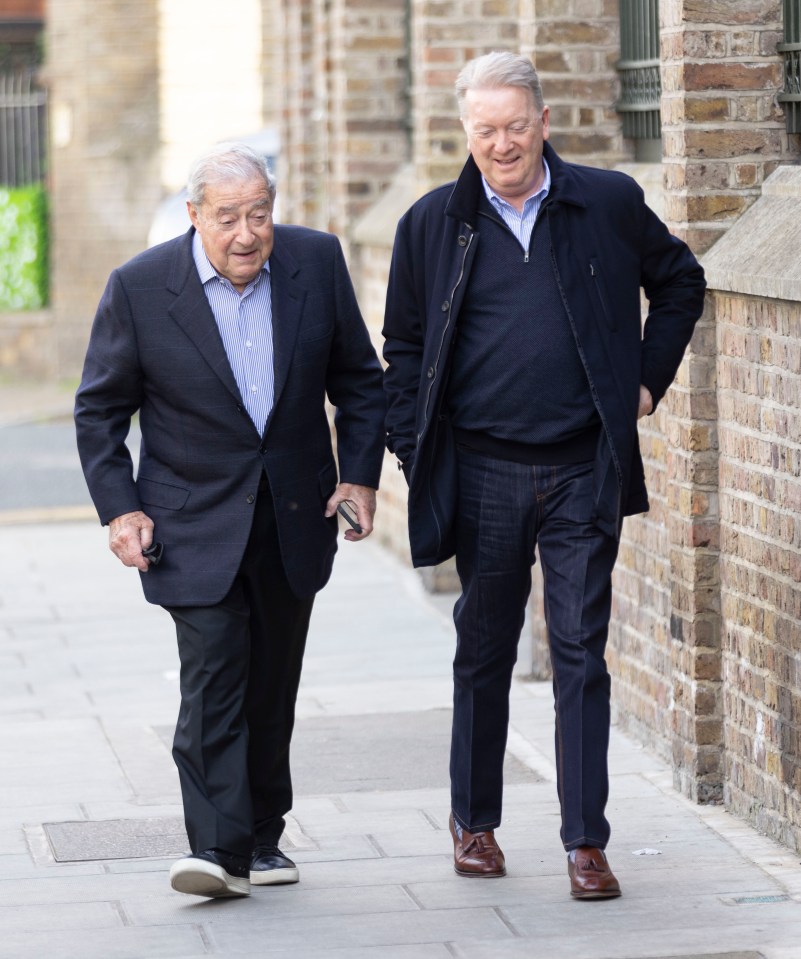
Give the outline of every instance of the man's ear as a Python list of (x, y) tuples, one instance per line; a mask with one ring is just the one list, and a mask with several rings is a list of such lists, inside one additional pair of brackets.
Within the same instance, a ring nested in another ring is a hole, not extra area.
[(197, 231), (198, 228), (198, 219), (199, 219), (197, 211), (194, 205), (188, 200), (186, 202), (188, 215), (192, 224)]

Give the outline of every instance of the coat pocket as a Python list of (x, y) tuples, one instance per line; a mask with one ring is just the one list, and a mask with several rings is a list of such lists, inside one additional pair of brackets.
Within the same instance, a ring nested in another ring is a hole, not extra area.
[(606, 294), (603, 275), (601, 269), (600, 264), (597, 258), (590, 258), (589, 266), (590, 278), (595, 300), (599, 307), (600, 313), (609, 329), (615, 333), (618, 329), (618, 320), (609, 307), (609, 300)]
[(168, 484), (143, 477), (139, 477), (136, 483), (142, 505), (153, 506), (170, 510), (179, 510), (183, 508), (189, 497), (189, 489)]

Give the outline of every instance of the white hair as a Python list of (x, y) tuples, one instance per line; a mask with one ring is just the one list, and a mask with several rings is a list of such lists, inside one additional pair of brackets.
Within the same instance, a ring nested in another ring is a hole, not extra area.
[(465, 118), (465, 101), (467, 92), (471, 90), (490, 89), (507, 86), (524, 88), (531, 93), (538, 112), (541, 113), (544, 107), (544, 101), (538, 75), (532, 63), (528, 57), (507, 51), (494, 51), (471, 60), (460, 71), (455, 84), (455, 90), (461, 119)]
[(206, 187), (210, 184), (233, 180), (246, 181), (257, 179), (263, 180), (271, 203), (275, 202), (276, 184), (275, 178), (268, 168), (265, 158), (256, 152), (247, 144), (239, 142), (221, 142), (203, 152), (194, 162), (190, 170), (187, 185), (188, 200), (197, 209), (203, 204)]

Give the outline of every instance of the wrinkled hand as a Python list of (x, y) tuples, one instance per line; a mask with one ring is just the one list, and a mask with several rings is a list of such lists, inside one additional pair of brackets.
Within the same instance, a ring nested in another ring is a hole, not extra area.
[(376, 508), (376, 491), (372, 488), (354, 484), (340, 483), (327, 503), (325, 514), (327, 518), (334, 515), (340, 502), (349, 501), (356, 510), (358, 521), (362, 528), (362, 533), (358, 533), (349, 526), (346, 530), (344, 536), (346, 540), (355, 541), (365, 539), (373, 531), (373, 519)]
[(650, 414), (653, 410), (653, 399), (651, 394), (647, 387), (640, 385), (640, 394), (637, 418), (639, 419)]
[(109, 524), (109, 547), (125, 566), (135, 567), (142, 572), (147, 572), (149, 565), (148, 561), (142, 554), (142, 549), (148, 547), (152, 544), (154, 523), (143, 511), (135, 511), (112, 519)]

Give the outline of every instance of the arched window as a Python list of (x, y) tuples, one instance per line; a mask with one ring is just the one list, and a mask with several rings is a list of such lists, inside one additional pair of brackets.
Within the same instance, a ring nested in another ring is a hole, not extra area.
[(635, 140), (635, 155), (638, 160), (655, 161), (661, 160), (661, 132), (660, 109), (661, 84), (659, 68), (659, 19), (658, 0), (620, 0), (621, 59), (617, 63), (622, 89), (615, 109), (621, 114), (624, 137)]

